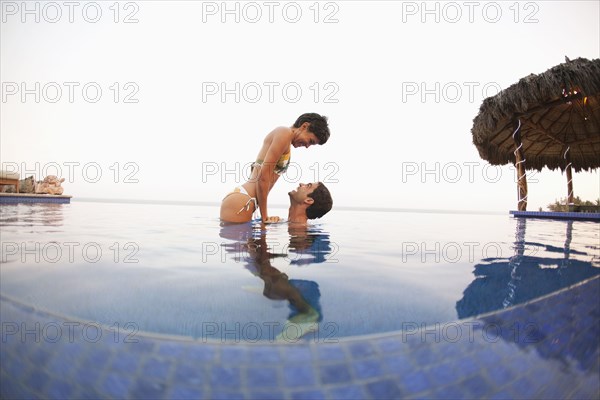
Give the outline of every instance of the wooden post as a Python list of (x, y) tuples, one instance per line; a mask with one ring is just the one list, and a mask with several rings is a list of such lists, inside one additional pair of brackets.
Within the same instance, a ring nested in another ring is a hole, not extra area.
[(569, 211), (573, 211), (571, 209), (574, 204), (573, 186), (572, 179), (572, 164), (570, 158), (570, 145), (565, 152), (564, 157), (566, 165), (565, 169), (566, 173), (567, 181), (567, 206)]
[(570, 248), (571, 243), (572, 239), (573, 221), (568, 219), (567, 223), (566, 234), (566, 238), (564, 246), (564, 258), (561, 264), (560, 268), (565, 268), (569, 266)]
[(514, 302), (516, 295), (517, 284), (521, 281), (521, 275), (518, 270), (523, 260), (525, 250), (526, 218), (519, 217), (521, 218), (516, 218), (516, 230), (514, 246), (513, 246), (515, 253), (509, 260), (509, 266), (511, 270), (510, 275), (510, 280), (507, 286), (507, 292), (502, 304), (504, 308), (508, 307), (514, 304)]
[(513, 138), (516, 148), (514, 152), (515, 156), (515, 164), (517, 176), (518, 204), (518, 211), (526, 211), (527, 205), (527, 183), (525, 167), (525, 160), (522, 148), (521, 135), (520, 136), (521, 123), (519, 119), (515, 123), (515, 129), (513, 133)]

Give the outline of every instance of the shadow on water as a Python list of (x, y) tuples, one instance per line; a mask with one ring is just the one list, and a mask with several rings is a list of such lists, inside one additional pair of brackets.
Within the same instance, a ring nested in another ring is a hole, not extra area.
[[(526, 241), (526, 218), (519, 218), (516, 222), (516, 230), (513, 256), (509, 258), (492, 258), (486, 259), (487, 263), (475, 264), (474, 271), (475, 279), (466, 289), (463, 293), (463, 298), (456, 303), (456, 310), (460, 319), (466, 318), (502, 309), (546, 295), (579, 282), (596, 275), (600, 274), (600, 268), (594, 267), (592, 263), (575, 259), (570, 259), (571, 255), (586, 255), (586, 253), (569, 249), (572, 239), (573, 221), (567, 221), (564, 248), (539, 243)], [(555, 253), (559, 257), (548, 257)]]
[[(474, 265), (476, 278), (464, 291), (463, 298), (456, 303), (456, 309), (461, 319), (503, 309), (538, 298), (600, 274), (600, 268), (593, 264), (593, 255), (570, 249), (573, 233), (573, 221), (566, 221), (564, 248), (526, 241), (526, 219), (517, 219), (513, 256), (507, 259), (499, 258), (486, 259), (490, 263)], [(505, 341), (515, 343), (520, 347), (534, 347), (540, 356), (558, 360), (565, 366), (572, 365), (571, 360), (576, 360), (579, 368), (585, 371), (598, 367), (598, 352), (600, 329), (600, 315), (598, 311), (598, 298), (600, 291), (600, 280), (596, 279), (588, 283), (584, 294), (576, 294), (562, 298), (551, 297), (526, 305), (524, 309), (516, 308), (506, 313), (490, 314), (480, 319), (487, 324), (497, 327)], [(574, 255), (589, 256), (590, 262), (572, 259)]]
[(271, 300), (288, 300), (290, 311), (286, 322), (282, 326), (281, 332), (276, 336), (274, 340), (295, 340), (318, 329), (318, 322), (322, 321), (323, 315), (320, 300), (321, 295), (318, 283), (310, 280), (293, 279), (273, 266), (271, 261), (277, 258), (286, 260), (290, 265), (303, 266), (325, 262), (332, 249), (328, 234), (315, 227), (288, 224), (289, 241), (281, 251), (276, 251), (267, 241), (267, 230), (265, 225), (261, 223), (249, 223), (245, 224), (222, 224), (220, 234), (222, 238), (228, 239), (233, 242), (221, 244), (236, 262), (243, 262), (248, 270), (263, 281), (262, 295)]

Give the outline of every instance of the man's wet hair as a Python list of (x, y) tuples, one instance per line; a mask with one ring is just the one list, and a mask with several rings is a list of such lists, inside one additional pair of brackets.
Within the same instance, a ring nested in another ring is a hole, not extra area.
[(332, 209), (332, 198), (330, 193), (327, 187), (323, 183), (319, 182), (318, 187), (311, 193), (307, 195), (315, 201), (306, 209), (306, 214), (308, 219), (320, 218)]
[(303, 123), (308, 122), (310, 123), (308, 130), (316, 136), (319, 140), (319, 144), (322, 145), (326, 143), (330, 136), (330, 131), (328, 125), (328, 120), (326, 116), (322, 116), (316, 113), (305, 113), (300, 116), (296, 121), (292, 127), (299, 128)]

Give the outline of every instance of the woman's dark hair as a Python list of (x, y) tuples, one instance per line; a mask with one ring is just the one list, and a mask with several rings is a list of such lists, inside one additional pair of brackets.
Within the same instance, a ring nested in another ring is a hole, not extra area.
[(319, 182), (318, 186), (312, 193), (307, 196), (310, 197), (314, 200), (313, 204), (309, 206), (306, 210), (306, 214), (308, 219), (313, 219), (321, 217), (331, 210), (332, 206), (332, 198), (330, 193), (326, 186), (323, 183)]
[(308, 122), (310, 123), (308, 130), (316, 136), (319, 140), (319, 144), (322, 145), (326, 143), (330, 136), (330, 133), (328, 125), (328, 120), (326, 116), (322, 116), (316, 113), (305, 113), (300, 116), (296, 121), (292, 127), (299, 128), (303, 123)]

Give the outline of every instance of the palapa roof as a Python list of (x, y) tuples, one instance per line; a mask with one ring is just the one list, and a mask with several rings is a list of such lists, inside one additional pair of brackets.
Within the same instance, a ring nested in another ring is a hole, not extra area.
[(512, 137), (516, 120), (521, 120), (521, 134), (526, 168), (540, 170), (545, 166), (551, 169), (564, 168), (566, 164), (564, 154), (568, 147), (572, 166), (576, 171), (594, 169), (600, 167), (600, 59), (590, 60), (579, 58), (553, 67), (541, 74), (531, 74), (496, 95), (484, 100), (476, 117), (472, 128), (473, 142), (482, 158), (494, 165), (515, 164), (515, 143)]

